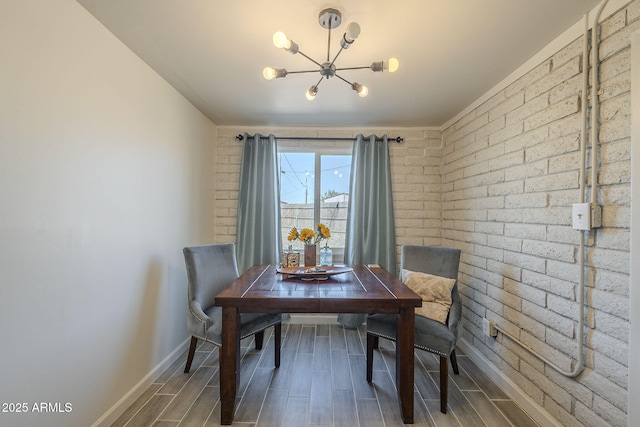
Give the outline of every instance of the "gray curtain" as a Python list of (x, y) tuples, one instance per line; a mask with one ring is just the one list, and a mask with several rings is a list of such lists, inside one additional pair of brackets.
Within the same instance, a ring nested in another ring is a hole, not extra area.
[[(350, 196), (345, 247), (345, 264), (378, 264), (396, 276), (397, 272), (396, 250), (389, 148), (389, 143), (385, 134), (378, 142), (375, 135), (367, 137), (358, 134), (353, 147), (350, 183)], [(347, 328), (354, 328), (360, 325), (367, 315), (361, 314), (340, 314), (337, 321)]]
[(277, 144), (274, 134), (267, 137), (258, 134), (251, 136), (245, 133), (241, 167), (237, 225), (237, 255), (238, 267), (240, 274), (257, 264), (274, 264), (278, 262), (281, 249), (280, 226), (280, 180), (277, 150)]

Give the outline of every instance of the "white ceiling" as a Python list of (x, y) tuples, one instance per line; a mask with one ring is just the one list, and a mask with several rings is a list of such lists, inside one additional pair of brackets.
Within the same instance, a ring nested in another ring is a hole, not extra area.
[[(338, 127), (345, 126), (395, 127), (440, 126), (496, 85), (568, 28), (581, 20), (584, 13), (597, 5), (599, 0), (387, 0), (275, 0), (77, 0), (125, 44), (180, 92), (217, 125)], [(284, 79), (264, 80), (261, 72), (266, 65), (291, 71), (313, 69), (314, 65), (301, 55), (292, 55), (273, 46), (271, 37), (275, 31), (283, 31), (300, 46), (300, 50), (318, 62), (325, 62), (327, 53), (327, 31), (318, 24), (318, 13), (329, 6), (342, 11), (342, 25), (332, 33), (331, 56), (337, 52), (339, 40), (349, 22), (357, 21), (363, 30), (351, 48), (342, 52), (336, 62), (337, 67), (364, 66), (393, 56), (399, 59), (401, 68), (395, 73), (374, 73), (368, 70), (343, 71), (343, 78), (369, 86), (369, 97), (361, 98), (344, 82), (336, 78), (321, 82), (316, 100), (310, 102), (304, 98), (305, 91), (320, 78), (319, 74), (291, 74)]]

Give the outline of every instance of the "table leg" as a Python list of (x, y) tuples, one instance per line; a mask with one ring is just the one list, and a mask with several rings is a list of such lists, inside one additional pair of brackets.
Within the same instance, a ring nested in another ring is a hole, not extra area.
[(403, 422), (406, 424), (413, 424), (414, 416), (414, 345), (415, 319), (414, 308), (411, 307), (406, 309), (402, 309), (398, 316), (396, 336), (397, 337), (396, 348), (396, 382), (398, 395)]
[(239, 381), (240, 365), (240, 342), (239, 338), (240, 328), (240, 318), (237, 308), (233, 307), (223, 307), (222, 324), (222, 346), (219, 350), (220, 380), (221, 425), (230, 425), (233, 420), (235, 409), (235, 403)]

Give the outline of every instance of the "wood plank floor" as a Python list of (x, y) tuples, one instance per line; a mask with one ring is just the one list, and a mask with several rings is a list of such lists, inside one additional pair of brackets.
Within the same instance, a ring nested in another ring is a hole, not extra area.
[[(380, 338), (380, 350), (374, 352), (373, 384), (366, 381), (365, 343), (366, 339), (365, 328), (347, 330), (338, 325), (316, 324), (283, 324), (281, 367), (274, 369), (272, 330), (266, 330), (264, 350), (260, 351), (254, 349), (252, 336), (241, 342), (242, 361), (238, 403), (233, 426), (246, 427), (276, 426), (283, 427), (358, 426), (367, 427), (403, 425), (395, 392), (395, 351), (393, 342)], [(439, 412), (439, 366), (437, 356), (417, 349), (415, 359), (415, 426), (531, 427), (539, 425), (485, 375), (465, 354), (457, 350), (460, 374), (455, 376), (450, 368), (448, 414)], [(208, 343), (200, 343), (189, 374), (183, 374), (186, 352), (153, 383), (112, 426), (155, 426), (159, 427), (194, 426), (220, 426), (218, 348)]]

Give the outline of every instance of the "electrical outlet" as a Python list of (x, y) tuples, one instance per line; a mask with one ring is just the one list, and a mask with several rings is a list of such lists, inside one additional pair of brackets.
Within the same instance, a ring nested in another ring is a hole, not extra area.
[(495, 337), (497, 336), (497, 330), (495, 326), (489, 319), (485, 318), (483, 318), (483, 332), (486, 336)]

